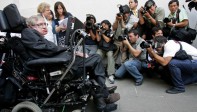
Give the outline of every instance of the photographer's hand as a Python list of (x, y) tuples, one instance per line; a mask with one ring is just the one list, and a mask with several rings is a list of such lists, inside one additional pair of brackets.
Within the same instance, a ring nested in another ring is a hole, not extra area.
[(144, 13), (144, 16), (149, 19), (153, 17), (149, 14), (150, 13), (146, 11), (146, 13)]
[(129, 46), (130, 44), (127, 38), (125, 38), (122, 42), (124, 45)]
[(141, 8), (139, 10), (141, 14), (143, 13), (144, 9), (144, 7), (142, 5)]

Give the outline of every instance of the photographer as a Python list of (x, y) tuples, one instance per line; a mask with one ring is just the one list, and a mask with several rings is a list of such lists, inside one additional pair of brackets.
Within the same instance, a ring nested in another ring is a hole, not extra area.
[(127, 58), (126, 54), (127, 53), (122, 51), (123, 46), (122, 42), (118, 41), (118, 37), (122, 35), (126, 35), (125, 34), (124, 32), (126, 28), (126, 30), (130, 30), (133, 26), (135, 22), (133, 21), (132, 17), (135, 17), (131, 14), (130, 9), (128, 5), (123, 5), (125, 6), (120, 5), (119, 8), (119, 12), (116, 16), (115, 22), (113, 23), (112, 28), (114, 32), (115, 30), (114, 37), (115, 42), (114, 43), (117, 47), (117, 49), (114, 54), (115, 60), (117, 65), (119, 65), (123, 63), (126, 59)]
[(114, 51), (113, 45), (113, 41), (114, 43), (112, 32), (110, 28), (111, 28), (111, 23), (107, 20), (103, 20), (101, 23), (101, 28), (99, 29), (100, 33), (99, 38), (97, 38), (98, 44), (99, 42), (98, 47), (97, 54), (99, 54), (103, 59), (106, 54), (107, 58), (107, 71), (109, 79), (109, 82), (113, 84), (114, 82), (115, 65), (113, 54), (113, 49)]
[(85, 30), (89, 36), (86, 38), (85, 39), (85, 52), (88, 54), (95, 54), (98, 48), (97, 44), (96, 39), (98, 36), (99, 35), (97, 31), (98, 29), (96, 27), (96, 20), (95, 16), (91, 14), (87, 14), (85, 25)]
[[(194, 47), (184, 42), (181, 42), (172, 40), (166, 41), (168, 40), (164, 37), (163, 36), (156, 38), (157, 49), (157, 52), (163, 52), (163, 57), (158, 55), (152, 48), (151, 46), (148, 48), (147, 49), (148, 53), (160, 64), (163, 66), (164, 66), (168, 67), (172, 79), (173, 87), (166, 90), (166, 93), (173, 94), (175, 94), (185, 92), (185, 89), (184, 84), (188, 84), (193, 83), (197, 81), (197, 49)], [(176, 54), (180, 49), (181, 45), (182, 46), (182, 50), (185, 50), (187, 54), (188, 56), (189, 54), (192, 58), (192, 59), (188, 57), (188, 59), (183, 59), (177, 58), (177, 54)]]
[(143, 28), (143, 34), (142, 38), (147, 39), (145, 40), (150, 40), (151, 38), (151, 34), (150, 29), (151, 29), (155, 26), (163, 28), (164, 24), (163, 25), (163, 20), (165, 16), (165, 12), (163, 8), (159, 7), (158, 8), (153, 0), (148, 0), (145, 4), (145, 6), (140, 8), (139, 19), (140, 26), (141, 24)]
[(163, 35), (168, 36), (170, 35), (168, 34), (170, 34), (172, 30), (177, 29), (175, 30), (182, 28), (186, 28), (189, 24), (188, 17), (186, 12), (184, 8), (179, 9), (179, 1), (177, 0), (172, 0), (168, 3), (169, 11), (170, 9), (170, 13), (168, 17), (169, 18), (165, 18), (164, 21), (166, 24), (166, 25), (169, 29), (167, 30), (170, 30)]
[(140, 72), (140, 69), (141, 71), (143, 65), (146, 64), (146, 49), (142, 49), (140, 46), (140, 44), (144, 41), (139, 35), (137, 30), (135, 30), (133, 29), (128, 32), (128, 39), (126, 38), (122, 41), (127, 47), (130, 54), (129, 55), (129, 60), (125, 62), (120, 67), (115, 73), (115, 77), (119, 78), (123, 78), (122, 77), (127, 74), (125, 73), (127, 72), (135, 78), (135, 84), (136, 86), (140, 86), (143, 82), (143, 76)]

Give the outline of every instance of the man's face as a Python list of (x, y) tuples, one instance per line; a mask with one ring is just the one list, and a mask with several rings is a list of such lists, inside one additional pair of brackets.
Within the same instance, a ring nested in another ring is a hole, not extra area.
[(162, 30), (157, 30), (159, 31), (155, 32), (155, 37), (158, 36), (163, 36), (163, 34)]
[(176, 11), (176, 9), (177, 11), (179, 7), (176, 2), (173, 2), (173, 3), (169, 5), (169, 9), (171, 13), (175, 13)]
[(132, 44), (136, 42), (138, 38), (138, 35), (135, 36), (134, 33), (130, 33), (128, 34), (129, 38), (129, 39)]
[(34, 26), (31, 27), (33, 28), (39, 32), (42, 36), (46, 35), (48, 31), (47, 30), (47, 25), (43, 18), (39, 20), (38, 20)]
[(136, 9), (138, 4), (133, 1), (135, 0), (129, 0), (129, 6), (131, 10), (135, 10)]
[(125, 21), (129, 18), (130, 14), (129, 13), (125, 13), (124, 15), (123, 13), (123, 20)]
[(109, 26), (107, 24), (103, 23), (101, 24), (104, 30), (109, 30)]
[(44, 12), (43, 13), (43, 14), (47, 19), (50, 15), (50, 7), (46, 7)]

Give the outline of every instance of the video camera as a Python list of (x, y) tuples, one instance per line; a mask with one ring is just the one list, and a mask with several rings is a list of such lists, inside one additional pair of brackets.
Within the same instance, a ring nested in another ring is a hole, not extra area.
[(129, 13), (130, 11), (130, 9), (128, 5), (123, 5), (123, 6), (119, 4), (118, 3), (119, 13), (117, 13), (118, 18), (119, 17), (126, 13)]
[(95, 30), (100, 29), (102, 29), (102, 25), (100, 23), (96, 23), (96, 24), (92, 21), (93, 18), (95, 22), (97, 21), (96, 20), (94, 16), (90, 14), (85, 15), (88, 16), (86, 18), (86, 22), (85, 27), (87, 30), (91, 29)]
[(128, 29), (125, 29), (123, 35), (122, 33), (119, 37), (118, 35), (118, 41), (122, 41), (127, 39), (126, 38), (128, 39)]

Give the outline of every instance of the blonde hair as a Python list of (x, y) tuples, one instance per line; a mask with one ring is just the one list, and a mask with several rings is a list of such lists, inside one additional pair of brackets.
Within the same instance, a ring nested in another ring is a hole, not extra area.
[(50, 5), (48, 3), (44, 2), (40, 3), (37, 9), (38, 14), (39, 13), (43, 13), (44, 12), (46, 8), (50, 8)]
[(40, 20), (41, 19), (42, 19), (44, 18), (40, 15), (34, 15), (26, 19), (26, 23), (28, 27), (33, 26), (37, 23), (36, 22)]

